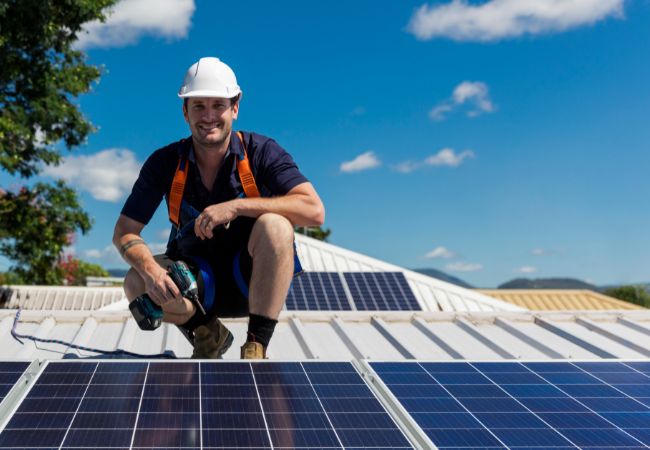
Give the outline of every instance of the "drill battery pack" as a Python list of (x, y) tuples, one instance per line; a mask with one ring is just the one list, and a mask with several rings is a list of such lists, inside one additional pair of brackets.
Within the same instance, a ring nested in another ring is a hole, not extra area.
[(163, 311), (161, 307), (152, 301), (152, 300), (146, 293), (134, 299), (129, 305), (129, 308), (139, 327), (143, 330), (151, 331), (157, 329), (162, 324), (163, 316)]

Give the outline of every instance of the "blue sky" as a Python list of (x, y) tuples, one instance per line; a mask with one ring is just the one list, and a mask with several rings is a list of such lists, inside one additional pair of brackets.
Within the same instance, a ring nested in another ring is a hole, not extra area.
[[(72, 250), (81, 258), (110, 267), (124, 266), (110, 246), (113, 226), (140, 165), (152, 151), (189, 134), (176, 95), (186, 69), (201, 56), (217, 56), (233, 68), (244, 93), (237, 128), (272, 136), (294, 156), (304, 174), (312, 181), (326, 205), (326, 227), (332, 228), (331, 243), (410, 268), (435, 267), (482, 287), (492, 287), (515, 277), (573, 276), (599, 284), (650, 281), (649, 195), (650, 139), (650, 3), (646, 0), (535, 0), (355, 2), (241, 2), (132, 0), (119, 5), (106, 26), (94, 26), (81, 44), (91, 63), (104, 66), (104, 74), (91, 93), (80, 98), (81, 109), (99, 129), (83, 147), (76, 149), (52, 175), (68, 178), (96, 223), (89, 234), (78, 238)], [(168, 227), (163, 204), (143, 236), (157, 250), (162, 249)]]

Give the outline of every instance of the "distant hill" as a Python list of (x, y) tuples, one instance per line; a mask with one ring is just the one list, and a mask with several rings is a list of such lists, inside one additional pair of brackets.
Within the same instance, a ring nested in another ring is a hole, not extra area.
[(473, 288), (475, 287), (462, 280), (453, 276), (447, 274), (439, 270), (431, 268), (423, 268), (419, 269), (411, 269), (414, 271), (437, 279), (443, 281), (462, 287), (469, 288)]
[(589, 283), (577, 279), (567, 278), (546, 278), (534, 279), (518, 278), (499, 285), (497, 289), (584, 289), (598, 291), (598, 287)]
[(124, 277), (128, 271), (130, 269), (107, 269), (107, 271), (111, 277)]

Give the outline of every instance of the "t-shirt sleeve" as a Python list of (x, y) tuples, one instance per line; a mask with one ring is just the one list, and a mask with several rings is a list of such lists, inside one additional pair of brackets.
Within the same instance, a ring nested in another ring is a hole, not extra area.
[[(173, 161), (166, 161), (165, 153), (163, 148), (153, 153), (145, 162), (140, 171), (138, 178), (135, 183), (130, 194), (123, 207), (121, 213), (130, 218), (144, 224), (148, 224), (154, 214), (166, 192), (169, 181), (168, 167), (169, 163), (173, 164)], [(172, 166), (172, 170), (175, 170), (175, 166)], [(173, 178), (173, 171), (171, 175)]]
[(278, 143), (269, 138), (256, 153), (257, 166), (256, 180), (260, 185), (265, 187), (270, 191), (271, 195), (284, 195), (297, 185), (308, 181), (308, 179), (301, 173), (291, 155), (284, 150)]

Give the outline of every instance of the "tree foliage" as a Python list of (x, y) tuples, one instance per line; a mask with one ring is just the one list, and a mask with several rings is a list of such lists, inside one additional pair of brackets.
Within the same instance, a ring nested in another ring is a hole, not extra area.
[(62, 156), (52, 145), (62, 140), (69, 149), (82, 143), (93, 128), (73, 102), (74, 98), (89, 91), (93, 82), (98, 80), (100, 72), (97, 67), (85, 64), (85, 54), (72, 48), (84, 23), (105, 17), (101, 11), (115, 0), (5, 0), (0, 3), (0, 97), (0, 163), (9, 173), (27, 177), (37, 174), (40, 163), (57, 164)]
[(324, 229), (320, 227), (295, 227), (295, 232), (311, 237), (315, 239), (327, 242), (328, 238), (331, 233), (331, 229)]
[(5, 192), (0, 196), (0, 252), (16, 263), (12, 270), (27, 283), (50, 284), (57, 284), (61, 282), (62, 272), (55, 267), (64, 247), (71, 243), (73, 230), (79, 229), (84, 233), (90, 229), (90, 218), (80, 207), (74, 190), (65, 186), (61, 180), (51, 185), (38, 182), (32, 189), (22, 188), (17, 193)]
[(58, 266), (63, 272), (63, 278), (66, 285), (78, 286), (82, 286), (86, 285), (86, 278), (89, 276), (108, 277), (109, 273), (104, 268), (99, 265), (86, 262), (68, 255), (59, 262)]
[(643, 285), (626, 285), (607, 289), (604, 294), (615, 298), (642, 306), (650, 308), (650, 294)]
[[(103, 21), (105, 8), (113, 4), (116, 0), (0, 0), (0, 114), (0, 167), (10, 175), (28, 178), (37, 174), (44, 165), (58, 164), (61, 159), (60, 149), (64, 146), (69, 150), (84, 142), (93, 127), (81, 113), (75, 101), (76, 97), (89, 91), (100, 75), (99, 68), (86, 64), (84, 53), (72, 48), (85, 23), (98, 19)], [(49, 185), (40, 182), (32, 187), (26, 186), (9, 191), (0, 189), (0, 252), (16, 263), (11, 270), (25, 282), (55, 284), (61, 283), (62, 272), (55, 265), (67, 240), (78, 230), (85, 234), (92, 223), (80, 206), (74, 191), (60, 181)]]

